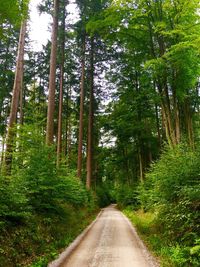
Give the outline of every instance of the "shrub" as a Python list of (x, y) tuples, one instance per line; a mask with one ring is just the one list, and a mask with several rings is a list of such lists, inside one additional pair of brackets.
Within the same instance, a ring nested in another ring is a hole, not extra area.
[[(200, 171), (200, 151), (191, 149), (186, 145), (182, 144), (173, 149), (173, 150), (169, 148), (165, 150), (160, 159), (160, 160), (154, 163), (150, 171), (146, 176), (146, 180), (140, 191), (140, 199), (143, 207), (147, 210), (153, 210), (157, 215), (156, 224), (162, 226), (162, 232), (164, 237), (172, 242), (177, 243), (177, 249), (174, 250), (174, 257), (178, 260), (181, 256), (183, 266), (188, 266), (192, 261), (197, 262), (197, 254), (190, 255), (190, 249), (195, 246), (195, 242), (199, 237), (200, 227), (199, 223), (200, 213), (199, 214), (200, 206), (200, 187), (199, 183)], [(188, 248), (184, 250), (178, 248), (183, 245)]]
[(132, 186), (125, 184), (118, 184), (115, 188), (115, 195), (117, 203), (118, 204), (123, 207), (127, 206), (131, 206), (136, 209), (137, 208), (139, 203), (138, 200), (138, 193), (137, 186)]

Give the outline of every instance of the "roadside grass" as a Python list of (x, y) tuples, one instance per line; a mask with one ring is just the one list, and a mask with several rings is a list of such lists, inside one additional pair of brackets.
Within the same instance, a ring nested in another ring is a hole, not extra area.
[(81, 209), (71, 210), (70, 213), (70, 220), (69, 220), (64, 223), (56, 225), (53, 228), (52, 234), (54, 238), (53, 242), (49, 245), (46, 246), (45, 252), (40, 255), (31, 265), (28, 266), (33, 267), (46, 267), (50, 261), (56, 259), (61, 252), (83, 231), (95, 218), (99, 210), (97, 209), (91, 211), (85, 208), (86, 209)]
[(178, 243), (170, 241), (167, 237), (163, 235), (162, 230), (162, 225), (156, 224), (156, 214), (149, 212), (144, 212), (143, 210), (133, 211), (132, 207), (128, 207), (123, 210), (123, 212), (130, 220), (136, 228), (138, 233), (148, 248), (158, 261), (161, 267), (188, 267), (190, 266), (197, 267), (199, 263), (197, 260), (196, 264), (191, 258), (191, 265), (188, 261), (190, 257), (192, 257), (191, 253), (188, 252), (190, 251), (186, 246), (182, 246)]
[(0, 252), (0, 266), (5, 267), (19, 267), (23, 266), (36, 267), (46, 267), (50, 261), (54, 260), (94, 219), (99, 211), (99, 208), (78, 207), (74, 207), (70, 205), (65, 206), (66, 213), (59, 216), (53, 215), (50, 218), (49, 214), (40, 216), (33, 216), (28, 223), (20, 226), (18, 225), (8, 228), (8, 230), (1, 231), (0, 241), (1, 245)]

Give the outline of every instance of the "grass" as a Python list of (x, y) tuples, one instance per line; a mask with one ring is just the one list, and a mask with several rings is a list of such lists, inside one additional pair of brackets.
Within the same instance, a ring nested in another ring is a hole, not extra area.
[(9, 227), (9, 231), (5, 230), (0, 234), (0, 241), (1, 245), (0, 252), (0, 267), (17, 267), (21, 266), (40, 267), (46, 267), (48, 263), (54, 259), (93, 221), (99, 209), (75, 208), (69, 205), (66, 208), (66, 214), (62, 214), (59, 216), (54, 216), (50, 217), (45, 215), (34, 217), (30, 220), (28, 224), (14, 227)]
[[(172, 242), (162, 233), (162, 226), (156, 224), (156, 214), (149, 212), (143, 212), (142, 210), (134, 211), (130, 208), (127, 208), (122, 211), (130, 220), (136, 228), (140, 236), (144, 241), (148, 248), (157, 259), (160, 263), (160, 267), (187, 267), (191, 266), (195, 267), (199, 266), (199, 261), (193, 260), (191, 256), (187, 247), (182, 246), (178, 243)], [(191, 257), (191, 261), (189, 260)]]

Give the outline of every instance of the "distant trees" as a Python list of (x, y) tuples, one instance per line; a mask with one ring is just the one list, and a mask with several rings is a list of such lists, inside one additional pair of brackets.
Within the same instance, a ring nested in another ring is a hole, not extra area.
[[(194, 147), (195, 139), (195, 127), (194, 118), (197, 111), (195, 104), (198, 98), (199, 59), (198, 38), (200, 30), (199, 23), (199, 16), (197, 12), (198, 1), (149, 1), (137, 1), (137, 3), (120, 1), (111, 3), (101, 16), (90, 21), (87, 27), (92, 34), (97, 31), (116, 49), (116, 58), (112, 63), (115, 67), (110, 72), (110, 81), (116, 88), (116, 101), (109, 107), (108, 111), (112, 120), (109, 128), (117, 139), (116, 145), (120, 148), (123, 157), (125, 176), (135, 176), (135, 171), (131, 168), (136, 167), (136, 173), (143, 179), (144, 173), (152, 160), (158, 156), (160, 145), (166, 142), (173, 148), (186, 138), (189, 146)], [(134, 165), (133, 160), (135, 153), (139, 154)]]
[[(59, 187), (65, 186), (64, 195), (71, 181), (64, 183), (64, 176), (72, 176), (75, 182), (70, 198), (82, 182), (88, 190), (95, 190), (100, 200), (100, 205), (108, 204), (110, 200), (122, 202), (126, 205), (139, 205), (143, 196), (136, 187), (154, 190), (149, 193), (144, 191), (144, 198), (148, 197), (154, 202), (154, 197), (158, 199), (157, 185), (161, 188), (166, 183), (164, 192), (168, 192), (167, 183), (180, 185), (176, 173), (176, 156), (181, 153), (180, 167), (184, 159), (185, 151), (194, 156), (196, 169), (199, 155), (196, 148), (199, 144), (200, 107), (199, 96), (199, 84), (200, 68), (199, 45), (200, 28), (199, 17), (199, 0), (177, 0), (140, 0), (134, 1), (76, 0), (79, 17), (76, 22), (69, 21), (67, 10), (69, 2), (65, 0), (45, 0), (39, 6), (39, 12), (46, 12), (52, 15), (52, 39), (38, 52), (32, 50), (27, 35), (25, 39), (28, 0), (21, 1), (9, 0), (0, 4), (0, 155), (1, 169), (0, 182), (6, 197), (6, 182), (11, 184), (10, 197), (14, 191), (15, 174), (25, 179), (25, 184), (21, 181), (25, 189), (29, 188), (30, 192), (26, 193), (26, 197), (34, 202), (34, 196), (39, 196), (42, 203), (47, 194), (46, 204)], [(162, 162), (155, 167), (156, 179), (153, 170), (150, 175), (146, 174), (154, 161), (160, 158)], [(165, 162), (169, 163), (174, 159), (171, 177), (166, 176)], [(197, 207), (192, 198), (192, 193), (184, 191), (184, 200), (190, 195), (193, 212)], [(188, 170), (184, 170), (186, 178), (190, 177)], [(4, 161), (7, 173), (2, 172)], [(88, 194), (84, 188), (83, 199)], [(166, 145), (168, 153), (162, 153)], [(76, 180), (75, 175), (70, 173), (76, 173), (80, 181)], [(184, 188), (192, 185), (187, 181)], [(10, 179), (5, 179), (5, 174), (10, 175)], [(179, 193), (178, 187), (172, 192)], [(186, 143), (182, 151), (182, 143)], [(57, 173), (60, 180), (56, 181)], [(80, 191), (75, 196), (77, 200)], [(8, 198), (3, 196), (1, 201)], [(48, 175), (52, 175), (48, 182)], [(37, 183), (41, 185), (38, 190)], [(22, 201), (28, 201), (23, 197)], [(63, 202), (66, 196), (62, 196)]]
[[(35, 123), (40, 124), (39, 129), (47, 144), (56, 146), (57, 154), (57, 166), (65, 162), (69, 168), (76, 168), (78, 177), (84, 181), (88, 188), (94, 187), (109, 175), (110, 167), (102, 159), (105, 155), (118, 179), (126, 180), (127, 185), (139, 180), (145, 181), (145, 172), (153, 160), (157, 158), (165, 141), (173, 148), (182, 141), (186, 139), (189, 145), (194, 148), (195, 141), (198, 137), (198, 103), (199, 51), (198, 46), (199, 26), (198, 22), (199, 16), (196, 10), (198, 6), (198, 1), (187, 2), (186, 0), (178, 2), (160, 1), (137, 1), (137, 6), (131, 1), (120, 1), (111, 3), (107, 1), (77, 1), (80, 16), (79, 21), (72, 25), (68, 23), (68, 15), (66, 9), (68, 2), (64, 0), (46, 1), (40, 5), (40, 11), (53, 14), (52, 39), (40, 52), (32, 52), (28, 47), (24, 68), (24, 90), (20, 98), (24, 124)], [(9, 38), (7, 33), (15, 31), (9, 21), (7, 26), (3, 25), (6, 38), (0, 44), (3, 48), (1, 56), (3, 61), (0, 87), (5, 88), (0, 95), (1, 121), (2, 125), (1, 134), (1, 139), (3, 150), (9, 150), (9, 142), (5, 142), (5, 130), (10, 110), (12, 115), (11, 125), (19, 115), (19, 90), (12, 96), (15, 100), (14, 109), (9, 107), (10, 98), (8, 86), (13, 82), (13, 65), (9, 50), (16, 46), (16, 37)], [(109, 140), (115, 140), (110, 147)], [(35, 115), (30, 117), (33, 110)]]

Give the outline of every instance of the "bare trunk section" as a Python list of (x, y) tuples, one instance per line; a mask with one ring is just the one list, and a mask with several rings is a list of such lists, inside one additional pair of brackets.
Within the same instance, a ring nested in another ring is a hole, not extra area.
[(57, 144), (57, 166), (58, 168), (61, 159), (62, 149), (62, 121), (63, 103), (63, 97), (64, 79), (64, 69), (65, 51), (65, 13), (66, 15), (65, 8), (65, 2), (64, 0), (63, 12), (62, 27), (62, 31), (61, 50), (61, 54), (60, 73), (60, 85), (59, 104), (59, 110), (58, 121), (58, 125)]
[(13, 88), (13, 92), (9, 119), (7, 135), (6, 141), (5, 162), (5, 170), (8, 175), (11, 169), (12, 158), (13, 144), (14, 133), (13, 132), (13, 127), (16, 122), (17, 112), (18, 111), (19, 99), (22, 84), (23, 76), (23, 71), (24, 51), (25, 42), (26, 28), (26, 20), (24, 20), (21, 25), (19, 40), (18, 51), (16, 67), (14, 84)]
[(20, 120), (19, 121), (20, 125), (23, 125), (24, 118), (23, 107), (23, 101), (24, 103), (23, 98), (23, 94), (24, 94), (23, 90), (24, 92), (23, 87), (23, 77), (21, 83), (20, 98)]
[(184, 107), (185, 112), (185, 116), (186, 130), (188, 138), (188, 142), (191, 147), (194, 148), (194, 136), (193, 127), (191, 111), (190, 106), (189, 100), (188, 97), (185, 101), (185, 109)]
[(90, 96), (89, 109), (88, 128), (88, 135), (87, 154), (87, 170), (86, 185), (87, 189), (90, 189), (91, 187), (92, 177), (93, 167), (92, 169), (92, 164), (93, 156), (92, 158), (93, 150), (93, 131), (94, 113), (94, 40), (92, 37), (91, 42), (90, 61)]
[(51, 54), (50, 61), (50, 67), (49, 84), (49, 88), (48, 107), (47, 121), (46, 140), (46, 144), (49, 145), (53, 144), (54, 130), (54, 117), (55, 101), (55, 97), (56, 77), (56, 58), (57, 46), (58, 26), (58, 20), (59, 4), (59, 0), (54, 0), (54, 13), (53, 17), (52, 36)]
[(79, 126), (79, 132), (78, 149), (78, 157), (77, 170), (77, 174), (79, 178), (81, 178), (82, 168), (82, 155), (83, 137), (83, 124), (84, 106), (84, 90), (85, 72), (85, 51), (86, 47), (85, 40), (85, 32), (84, 34), (83, 43), (82, 54), (82, 58), (81, 67), (82, 69), (80, 87), (80, 109)]
[(144, 181), (144, 168), (143, 164), (144, 166), (143, 161), (142, 152), (140, 147), (139, 146), (138, 154), (139, 160), (139, 164), (140, 178), (141, 183), (145, 182)]
[(174, 120), (175, 136), (177, 145), (179, 142), (180, 144), (181, 138), (180, 121), (179, 108), (177, 96), (177, 90), (175, 84), (176, 78), (176, 74), (174, 70), (172, 75), (173, 79), (172, 90), (173, 106), (174, 116)]
[(3, 134), (2, 139), (1, 148), (1, 152), (0, 167), (0, 174), (2, 171), (4, 157), (5, 145), (5, 137)]
[(176, 140), (175, 133), (173, 125), (171, 113), (169, 96), (168, 91), (167, 85), (166, 83), (163, 85), (158, 82), (157, 87), (158, 87), (158, 91), (160, 95), (161, 99), (161, 107), (162, 111), (163, 121), (165, 127), (166, 137), (168, 142), (171, 147), (173, 147), (177, 144)]
[(63, 63), (60, 67), (60, 86), (59, 103), (59, 108), (58, 121), (58, 125), (57, 142), (57, 165), (58, 167), (61, 159), (62, 145), (62, 120), (63, 102), (63, 91), (64, 73), (64, 65)]
[(161, 148), (161, 142), (162, 144), (161, 140), (161, 136), (160, 125), (159, 115), (158, 106), (159, 105), (155, 104), (155, 109), (156, 121), (157, 133), (158, 137), (158, 141), (159, 149)]

